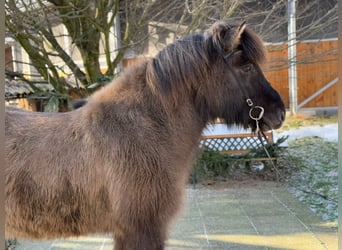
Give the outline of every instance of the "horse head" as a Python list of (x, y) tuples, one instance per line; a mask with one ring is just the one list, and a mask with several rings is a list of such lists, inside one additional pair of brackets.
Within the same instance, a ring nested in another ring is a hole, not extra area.
[(285, 106), (279, 94), (270, 84), (265, 77), (261, 69), (266, 57), (265, 48), (261, 39), (244, 24), (233, 24), (221, 21), (214, 24), (205, 35), (205, 43), (208, 51), (208, 55), (214, 65), (213, 69), (214, 79), (204, 91), (208, 97), (205, 102), (215, 104), (206, 112), (211, 114), (209, 118), (221, 118), (229, 125), (234, 124), (255, 130), (258, 122), (261, 130), (278, 129), (282, 124), (285, 117)]

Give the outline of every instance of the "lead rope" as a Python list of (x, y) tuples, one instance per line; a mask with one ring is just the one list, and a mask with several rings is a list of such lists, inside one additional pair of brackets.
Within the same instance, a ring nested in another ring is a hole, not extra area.
[[(268, 143), (268, 139), (267, 137), (261, 129), (260, 131), (259, 122), (262, 118), (264, 114), (264, 108), (260, 106), (254, 106), (252, 101), (251, 99), (247, 99), (246, 101), (248, 106), (250, 107), (249, 115), (251, 119), (255, 121), (256, 125), (256, 129), (255, 131), (257, 134), (260, 142), (266, 155), (268, 158), (276, 174), (276, 181), (279, 182), (279, 172), (276, 166), (271, 158), (272, 158), (269, 153), (264, 143), (263, 137)], [(252, 113), (256, 113), (258, 115), (256, 115)]]

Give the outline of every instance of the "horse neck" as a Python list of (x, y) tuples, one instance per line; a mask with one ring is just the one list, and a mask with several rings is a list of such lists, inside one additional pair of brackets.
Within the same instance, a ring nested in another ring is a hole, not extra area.
[(184, 102), (180, 104), (178, 108), (174, 110), (173, 117), (172, 119), (179, 132), (184, 134), (185, 135), (192, 135), (196, 137), (197, 139), (201, 134), (201, 133), (205, 126), (205, 122), (202, 121), (200, 116), (199, 116), (191, 103), (184, 103)]
[(141, 109), (140, 114), (144, 113), (154, 119), (161, 120), (164, 125), (168, 127), (167, 129), (172, 136), (181, 141), (187, 142), (191, 145), (197, 144), (205, 123), (199, 115), (191, 99), (181, 93), (175, 93), (179, 96), (177, 104), (174, 104), (170, 98), (171, 103), (165, 102), (165, 96), (158, 94), (154, 88), (147, 84), (145, 79), (146, 69), (148, 61), (145, 61), (128, 69), (117, 81), (96, 94), (93, 99), (100, 100), (103, 102), (112, 103), (110, 102), (126, 104), (128, 109), (134, 107), (140, 107)]
[(199, 147), (199, 143), (201, 135), (205, 125), (198, 115), (196, 111), (190, 101), (183, 101), (168, 114), (169, 133), (168, 133), (170, 144), (170, 154), (174, 152), (173, 159), (177, 159), (175, 166), (178, 170), (176, 171), (180, 174), (185, 171), (187, 172), (191, 168), (193, 159), (197, 154)]

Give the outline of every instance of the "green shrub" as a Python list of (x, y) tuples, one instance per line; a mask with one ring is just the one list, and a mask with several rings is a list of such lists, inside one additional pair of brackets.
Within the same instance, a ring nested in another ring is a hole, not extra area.
[[(234, 175), (243, 174), (251, 170), (245, 166), (249, 166), (249, 162), (246, 162), (246, 159), (261, 158), (267, 158), (264, 148), (252, 149), (249, 153), (245, 154), (238, 155), (224, 154), (218, 151), (212, 149), (208, 147), (203, 147), (199, 156), (194, 166), (191, 182), (194, 183), (200, 182), (204, 180), (218, 178), (223, 179), (227, 178), (234, 173)], [(280, 146), (289, 136), (285, 136), (280, 138), (274, 143), (268, 143), (265, 147), (269, 153), (270, 157), (278, 157), (279, 153)]]
[(195, 183), (199, 180), (217, 177), (217, 176), (226, 177), (228, 176), (228, 169), (230, 166), (230, 162), (227, 156), (217, 151), (215, 151), (207, 147), (203, 148), (200, 155), (195, 164), (194, 169)]

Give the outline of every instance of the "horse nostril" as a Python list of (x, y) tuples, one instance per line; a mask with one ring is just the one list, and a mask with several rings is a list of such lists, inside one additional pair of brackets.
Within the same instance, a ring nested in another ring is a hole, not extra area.
[(281, 122), (282, 121), (286, 120), (285, 119), (286, 114), (283, 110), (280, 115)]

